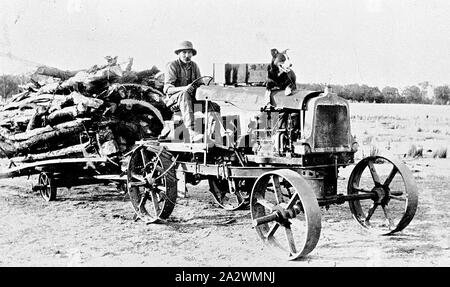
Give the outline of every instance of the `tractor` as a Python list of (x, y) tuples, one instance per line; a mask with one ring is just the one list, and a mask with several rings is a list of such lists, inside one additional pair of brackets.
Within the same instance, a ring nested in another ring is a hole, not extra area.
[[(197, 119), (205, 137), (204, 142), (188, 143), (182, 125), (171, 120), (172, 133), (167, 139), (141, 139), (131, 153), (127, 169), (127, 190), (137, 217), (147, 222), (160, 222), (169, 217), (176, 204), (177, 196), (185, 194), (186, 184), (197, 184), (204, 180), (208, 181), (210, 190), (219, 206), (228, 210), (249, 208), (253, 226), (262, 241), (277, 248), (291, 260), (307, 256), (316, 246), (321, 234), (321, 207), (348, 202), (353, 218), (365, 229), (383, 235), (390, 235), (403, 230), (413, 219), (418, 203), (418, 189), (411, 172), (400, 159), (391, 156), (377, 155), (366, 157), (355, 164), (355, 154), (359, 147), (351, 131), (349, 103), (326, 87), (323, 91), (297, 90), (287, 96), (282, 90), (268, 91), (260, 82), (248, 82), (250, 65), (248, 65), (244, 83), (221, 83), (215, 78), (213, 84), (202, 85), (196, 89), (195, 96), (198, 106)], [(355, 165), (349, 177), (346, 192), (338, 192), (339, 169)], [(215, 126), (208, 124), (208, 105), (217, 104), (222, 108), (222, 117), (215, 120)], [(209, 134), (214, 134), (213, 140), (207, 139)], [(232, 80), (232, 75), (224, 73)]]

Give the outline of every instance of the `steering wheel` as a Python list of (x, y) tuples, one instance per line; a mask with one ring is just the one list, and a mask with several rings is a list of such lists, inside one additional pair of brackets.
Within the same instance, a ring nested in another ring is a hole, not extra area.
[(208, 86), (211, 82), (213, 79), (213, 77), (209, 76), (202, 76), (194, 80), (191, 84), (192, 86), (197, 87), (202, 86), (200, 85), (205, 85), (203, 82), (201, 82), (199, 81), (205, 78), (209, 78), (209, 80), (206, 85), (207, 85)]

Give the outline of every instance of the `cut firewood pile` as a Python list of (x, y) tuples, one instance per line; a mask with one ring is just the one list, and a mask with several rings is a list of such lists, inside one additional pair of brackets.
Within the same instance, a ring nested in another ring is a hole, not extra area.
[[(4, 105), (0, 106), (0, 157), (19, 158), (25, 161), (70, 157), (85, 157), (90, 155), (113, 156), (122, 154), (131, 149), (136, 140), (154, 138), (158, 136), (163, 128), (164, 120), (170, 119), (172, 115), (164, 102), (165, 96), (162, 92), (163, 76), (159, 69), (154, 66), (150, 69), (138, 72), (132, 70), (133, 59), (129, 59), (123, 70), (115, 57), (105, 57), (107, 64), (100, 66), (96, 65), (86, 70), (74, 71), (65, 71), (45, 66), (39, 67), (26, 85), (22, 85), (22, 91), (9, 99)], [(33, 78), (44, 77), (47, 81), (43, 84)]]

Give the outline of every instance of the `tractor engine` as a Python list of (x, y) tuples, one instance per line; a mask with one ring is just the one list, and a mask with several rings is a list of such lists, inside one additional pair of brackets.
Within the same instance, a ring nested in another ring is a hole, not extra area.
[(285, 156), (289, 157), (294, 156), (294, 147), (293, 143), (300, 139), (300, 115), (298, 111), (292, 111), (288, 109), (281, 111), (266, 109), (256, 118), (256, 127), (254, 130), (254, 134), (256, 137), (256, 141), (253, 146), (253, 151), (256, 155), (263, 156)]
[(322, 93), (312, 93), (300, 98), (298, 109), (293, 109), (291, 105), (283, 106), (282, 97), (278, 98), (279, 102), (278, 108), (272, 106), (263, 108), (257, 119), (253, 129), (253, 135), (255, 139), (252, 150), (256, 156), (271, 157), (303, 158), (303, 165), (340, 164), (348, 164), (353, 162), (353, 155), (357, 150), (357, 144), (350, 132), (350, 118), (348, 104), (345, 100), (330, 92), (326, 91)]

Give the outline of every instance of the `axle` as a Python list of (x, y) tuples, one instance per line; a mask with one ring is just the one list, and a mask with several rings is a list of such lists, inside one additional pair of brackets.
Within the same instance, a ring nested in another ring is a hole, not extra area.
[(319, 198), (317, 199), (319, 204), (319, 206), (324, 206), (332, 204), (343, 204), (344, 202), (351, 201), (367, 199), (376, 199), (378, 195), (375, 193), (364, 193), (360, 194), (349, 194), (351, 195), (338, 194), (333, 196), (329, 196), (324, 198)]
[(302, 208), (300, 205), (296, 204), (291, 208), (287, 209), (277, 206), (275, 210), (271, 213), (265, 216), (264, 216), (254, 219), (252, 223), (254, 227), (274, 221), (276, 221), (282, 224), (288, 223), (288, 219), (295, 218), (301, 211), (302, 213)]
[[(286, 209), (277, 206), (273, 211), (273, 212), (267, 215), (254, 219), (252, 223), (254, 227), (274, 221), (276, 221), (282, 224), (289, 219), (294, 218), (302, 211), (302, 207), (296, 203), (292, 208)], [(366, 199), (376, 199), (377, 195), (376, 193), (366, 193), (364, 194), (357, 194), (347, 195), (339, 194), (325, 198), (319, 198), (318, 200), (319, 206), (324, 206), (332, 204), (341, 204), (347, 201), (352, 201)]]

